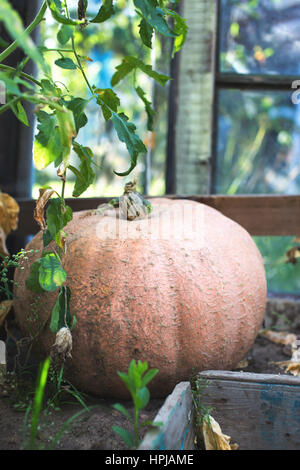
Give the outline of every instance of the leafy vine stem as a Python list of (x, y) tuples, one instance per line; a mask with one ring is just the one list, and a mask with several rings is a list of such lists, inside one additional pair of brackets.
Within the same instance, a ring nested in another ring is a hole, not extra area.
[[(64, 229), (73, 216), (72, 209), (65, 204), (66, 172), (71, 172), (76, 176), (72, 197), (79, 197), (95, 180), (93, 152), (89, 147), (80, 144), (75, 140), (81, 128), (87, 125), (88, 119), (84, 109), (93, 98), (101, 110), (105, 121), (111, 121), (119, 140), (126, 145), (130, 158), (130, 164), (127, 171), (114, 173), (119, 176), (126, 176), (135, 168), (139, 155), (147, 152), (146, 147), (136, 132), (136, 127), (119, 108), (121, 104), (115, 88), (119, 83), (130, 75), (134, 76), (134, 87), (138, 98), (143, 101), (148, 118), (147, 125), (148, 130), (152, 130), (154, 110), (144, 91), (138, 84), (137, 73), (143, 73), (163, 86), (169, 81), (170, 77), (153, 70), (152, 65), (145, 63), (140, 57), (125, 56), (113, 75), (111, 81), (111, 87), (100, 89), (91, 84), (83, 64), (87, 57), (81, 57), (76, 47), (75, 40), (76, 30), (103, 23), (116, 14), (117, 0), (103, 0), (100, 9), (93, 18), (89, 12), (88, 0), (78, 0), (77, 18), (72, 18), (68, 5), (68, 0), (44, 0), (36, 16), (26, 29), (21, 19), (8, 0), (0, 0), (0, 19), (13, 41), (0, 55), (0, 81), (6, 85), (6, 103), (0, 107), (0, 114), (10, 109), (23, 124), (28, 126), (29, 122), (22, 102), (27, 101), (36, 105), (35, 110), (38, 132), (35, 137), (33, 149), (35, 166), (41, 171), (52, 163), (57, 169), (57, 174), (62, 183), (61, 194), (49, 187), (41, 188), (34, 215), (43, 233), (43, 246), (41, 257), (32, 264), (29, 276), (26, 281), (27, 288), (38, 294), (45, 292), (58, 291), (57, 301), (51, 313), (50, 329), (57, 334), (62, 328), (70, 330), (76, 324), (76, 317), (70, 313), (71, 291), (67, 284), (67, 274), (63, 267), (63, 258), (65, 251), (67, 235)], [(187, 28), (185, 21), (173, 8), (178, 0), (132, 0), (132, 5), (140, 19), (139, 28), (141, 47), (152, 48), (154, 32), (170, 38), (174, 41), (173, 55), (180, 50), (186, 38)], [(62, 88), (53, 80), (51, 70), (43, 56), (49, 52), (57, 52), (59, 56), (54, 65), (70, 71), (79, 71), (91, 95), (87, 99), (72, 96), (66, 86)], [(38, 47), (29, 36), (44, 19), (47, 11), (51, 14), (58, 27), (57, 40), (59, 46), (56, 48)], [(26, 58), (14, 68), (2, 63), (17, 48), (22, 49)], [(22, 70), (30, 59), (38, 66), (40, 74), (38, 79)], [(72, 151), (76, 154), (80, 163), (77, 168), (70, 163), (70, 155)], [(117, 15), (122, 13), (118, 7)]]

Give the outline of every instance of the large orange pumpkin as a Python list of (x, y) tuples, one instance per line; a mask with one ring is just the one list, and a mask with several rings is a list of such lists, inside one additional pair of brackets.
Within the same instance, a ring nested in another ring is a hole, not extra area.
[[(121, 397), (126, 393), (116, 371), (126, 371), (132, 358), (148, 361), (150, 367), (156, 367), (160, 370), (150, 387), (153, 396), (166, 396), (178, 381), (190, 379), (190, 373), (210, 369), (231, 369), (240, 361), (253, 344), (264, 314), (266, 299), (266, 281), (262, 258), (250, 235), (239, 225), (212, 208), (192, 201), (158, 199), (153, 202), (153, 214), (142, 220), (131, 221), (115, 218), (115, 209), (105, 215), (77, 212), (67, 227), (67, 250), (63, 263), (68, 275), (67, 283), (71, 290), (71, 312), (77, 316), (77, 323), (73, 330), (73, 357), (66, 362), (66, 376), (82, 390), (103, 397)], [(20, 285), (14, 305), (16, 316), (22, 329), (27, 333), (32, 313), (33, 293), (24, 288), (30, 265), (41, 254), (33, 254), (23, 270), (16, 270), (15, 281)], [(56, 337), (49, 329), (50, 314), (56, 300), (57, 293), (42, 293), (37, 304), (41, 324), (47, 322), (41, 333), (40, 342), (47, 354)], [(42, 250), (42, 235), (40, 231), (26, 248)]]

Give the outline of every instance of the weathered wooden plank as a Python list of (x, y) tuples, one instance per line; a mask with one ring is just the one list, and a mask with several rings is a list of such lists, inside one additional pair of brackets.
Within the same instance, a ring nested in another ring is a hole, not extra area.
[[(228, 196), (218, 195), (204, 196), (192, 195), (188, 196), (170, 195), (164, 196), (173, 199), (187, 199), (206, 204), (218, 210), (228, 217), (234, 220), (242, 226), (252, 235), (288, 236), (300, 234), (300, 196), (275, 196), (252, 195)], [(30, 200), (18, 199), (21, 208), (18, 233), (25, 235), (30, 235), (38, 232), (38, 227), (36, 223), (33, 219), (33, 212), (36, 201)], [(80, 198), (78, 199), (67, 199), (67, 204), (71, 206), (73, 210), (79, 211), (80, 210), (93, 209), (112, 198)]]
[(294, 377), (257, 374), (250, 374), (235, 372), (213, 371), (206, 371), (199, 374), (199, 377), (205, 381), (208, 380), (208, 386), (203, 390), (201, 401), (204, 406), (212, 408), (211, 414), (219, 423), (224, 433), (232, 437), (231, 442), (238, 443), (241, 450), (295, 450), (300, 448), (300, 379)]
[[(206, 371), (199, 374), (202, 378), (204, 375), (206, 379), (211, 380), (226, 380), (242, 382), (261, 382), (267, 384), (278, 384), (300, 386), (300, 377), (296, 377), (291, 375), (283, 374), (268, 374), (243, 372), (227, 371), (217, 371), (213, 370), (211, 371)], [(299, 392), (300, 394), (300, 387)]]
[(164, 423), (159, 427), (148, 432), (139, 447), (139, 450), (190, 450), (194, 449), (194, 434), (192, 416), (192, 402), (189, 382), (181, 382), (175, 387), (173, 392), (168, 397), (156, 416), (153, 422), (159, 422)]

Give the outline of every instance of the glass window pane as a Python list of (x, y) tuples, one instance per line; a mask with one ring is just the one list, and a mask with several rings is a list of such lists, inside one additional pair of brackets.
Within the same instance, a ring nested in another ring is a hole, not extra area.
[(262, 255), (264, 262), (266, 273), (268, 289), (269, 293), (300, 294), (300, 262), (294, 265), (290, 263), (286, 263), (287, 258), (286, 255), (286, 251), (296, 245), (292, 242), (295, 237), (265, 237), (253, 237)]
[[(122, 194), (125, 183), (137, 177), (139, 190), (144, 192), (146, 167), (150, 168), (151, 176), (148, 193), (152, 195), (162, 195), (165, 191), (165, 165), (168, 118), (168, 84), (164, 87), (158, 85), (145, 74), (138, 72), (129, 76), (116, 86), (115, 90), (121, 101), (120, 112), (125, 112), (137, 128), (136, 132), (146, 145), (148, 151), (147, 160), (145, 154), (140, 154), (136, 168), (128, 177), (124, 178), (115, 175), (113, 171), (122, 172), (130, 167), (130, 157), (125, 145), (118, 138), (111, 121), (105, 121), (99, 107), (93, 99), (84, 109), (89, 123), (80, 130), (76, 141), (92, 149), (94, 164), (93, 169), (96, 175), (95, 182), (83, 193), (81, 197), (114, 196)], [(169, 75), (172, 42), (170, 38), (156, 37), (153, 50), (141, 46), (139, 31), (140, 16), (133, 14), (133, 9), (126, 10), (126, 0), (119, 0), (118, 4), (120, 8), (110, 20), (101, 24), (89, 24), (88, 28), (76, 31), (75, 39), (79, 54), (87, 59), (83, 61), (90, 83), (100, 89), (111, 87), (111, 78), (115, 71), (115, 67), (120, 64), (125, 55), (138, 56), (147, 63), (155, 62), (154, 69), (161, 73)], [(40, 44), (49, 49), (43, 56), (52, 68), (54, 79), (64, 92), (73, 96), (89, 99), (90, 94), (79, 72), (72, 73), (56, 66), (54, 61), (61, 56), (54, 50), (59, 46), (56, 40), (58, 26), (47, 11), (47, 24), (41, 24)], [(40, 186), (48, 184), (59, 192), (61, 191), (61, 184), (53, 164), (41, 171), (35, 170), (32, 197), (37, 199)], [(151, 101), (155, 112), (153, 127), (153, 132), (147, 131), (147, 116), (144, 103), (133, 89), (139, 86), (144, 90), (147, 100)], [(75, 176), (68, 170), (65, 197), (71, 197), (73, 192)], [(99, 1), (89, 0), (89, 14), (94, 15), (99, 11)], [(78, 0), (69, 0), (68, 4), (74, 17), (76, 17)], [(79, 163), (76, 154), (72, 153), (71, 164), (78, 167)]]
[(300, 192), (300, 177), (299, 172), (300, 156), (300, 106), (292, 103), (291, 92), (264, 92), (232, 90), (219, 90), (218, 98), (219, 102), (218, 119), (218, 140), (214, 190), (218, 193), (236, 194), (240, 193), (275, 194), (296, 194)]
[[(231, 90), (219, 90), (218, 141), (214, 193), (229, 194), (300, 194), (300, 106), (292, 103), (290, 92), (262, 92)], [(269, 292), (300, 294), (300, 262), (295, 265), (286, 263), (286, 251), (296, 245), (292, 243), (293, 237), (253, 237), (263, 257), (265, 265)]]
[(297, 75), (300, 71), (300, 0), (221, 0), (220, 65), (221, 72), (233, 72), (241, 74), (270, 74)]

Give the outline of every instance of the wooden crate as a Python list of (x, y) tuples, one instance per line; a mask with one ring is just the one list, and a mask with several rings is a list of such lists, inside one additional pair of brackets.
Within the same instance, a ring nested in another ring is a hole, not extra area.
[[(224, 434), (232, 436), (231, 442), (239, 444), (239, 450), (300, 450), (300, 378), (286, 375), (264, 374), (223, 371), (205, 371), (198, 374), (204, 383), (208, 382), (202, 393), (201, 403), (207, 408), (212, 409), (211, 414), (219, 423)], [(140, 447), (141, 449), (164, 450), (193, 450), (195, 447), (194, 443), (195, 433), (192, 421), (192, 403), (190, 386), (188, 382), (182, 382), (176, 386), (173, 392), (167, 399), (155, 419), (157, 421), (163, 421), (163, 425), (159, 430), (148, 432)]]

